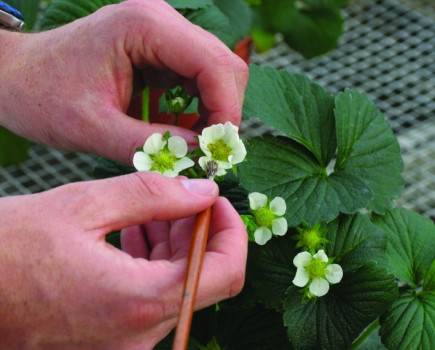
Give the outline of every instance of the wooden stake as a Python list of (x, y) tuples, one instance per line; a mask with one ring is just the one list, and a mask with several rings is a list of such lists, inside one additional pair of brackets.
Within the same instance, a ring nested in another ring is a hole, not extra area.
[(207, 243), (211, 214), (211, 207), (198, 214), (195, 224), (191, 241), (187, 264), (187, 269), (184, 286), (182, 302), (179, 319), (176, 329), (172, 350), (185, 350), (188, 343), (194, 307), (200, 276), (201, 268)]

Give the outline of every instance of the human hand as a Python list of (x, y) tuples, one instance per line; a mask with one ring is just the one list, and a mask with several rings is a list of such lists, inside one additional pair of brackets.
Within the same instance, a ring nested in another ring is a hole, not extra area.
[[(174, 327), (181, 302), (187, 255), (194, 214), (213, 204), (211, 225), (197, 298), (196, 308), (201, 308), (237, 294), (243, 285), (247, 245), (247, 234), (239, 216), (225, 198), (217, 198), (217, 187), (213, 182), (206, 180), (184, 180), (167, 178), (155, 173), (140, 172), (112, 179), (66, 185), (40, 194), (0, 198), (2, 217), (0, 233), (0, 348), (11, 349), (150, 349)], [(130, 226), (123, 233), (122, 242), (125, 252), (115, 249), (104, 241), (106, 233)], [(146, 245), (138, 225), (147, 227)]]
[(92, 152), (130, 164), (137, 147), (142, 145), (148, 136), (156, 132), (164, 134), (169, 129), (172, 135), (182, 136), (191, 144), (196, 144), (194, 132), (179, 128), (147, 123), (129, 118), (125, 114), (132, 96), (134, 67), (141, 70), (143, 79), (146, 84), (157, 87), (171, 87), (175, 84), (181, 84), (191, 93), (199, 92), (201, 103), (201, 116), (209, 125), (229, 121), (236, 125), (240, 125), (241, 111), (248, 73), (246, 64), (213, 35), (188, 21), (163, 0), (146, 1), (130, 0), (117, 5), (106, 6), (89, 16), (54, 30), (35, 34), (23, 34), (0, 31), (0, 41), (5, 49), (0, 54), (0, 85), (6, 88), (0, 90), (0, 123), (15, 132), (34, 141), (67, 150)]

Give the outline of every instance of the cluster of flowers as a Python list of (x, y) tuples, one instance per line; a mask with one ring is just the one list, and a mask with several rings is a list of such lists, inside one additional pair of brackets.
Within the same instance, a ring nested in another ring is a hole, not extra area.
[[(171, 136), (169, 132), (164, 135), (157, 133), (152, 134), (146, 141), (143, 147), (143, 151), (136, 152), (133, 159), (133, 164), (138, 171), (152, 171), (157, 172), (169, 177), (176, 177), (184, 170), (193, 167), (195, 163), (192, 159), (188, 157), (188, 147), (186, 142), (182, 137), (176, 136)], [(198, 163), (203, 170), (207, 172), (208, 163), (213, 162), (217, 167), (215, 175), (220, 176), (225, 175), (227, 170), (232, 168), (236, 164), (242, 162), (246, 155), (246, 149), (243, 142), (240, 138), (238, 132), (238, 127), (228, 122), (224, 124), (218, 124), (205, 128), (199, 137), (199, 145), (203, 155), (199, 158)]]
[[(300, 233), (294, 237), (298, 240), (296, 246), (304, 250), (295, 256), (293, 262), (297, 269), (293, 282), (294, 285), (305, 288), (305, 296), (309, 298), (316, 297), (320, 297), (326, 295), (329, 290), (331, 284), (335, 284), (340, 282), (343, 276), (343, 271), (340, 265), (332, 263), (334, 259), (329, 259), (322, 247), (329, 241), (323, 238), (323, 231), (319, 223), (312, 228), (304, 225), (296, 230)], [(255, 192), (248, 195), (250, 209), (253, 215), (251, 221), (254, 226), (253, 238), (257, 244), (262, 245), (266, 244), (273, 236), (281, 236), (285, 235), (288, 229), (288, 225), (284, 216), (286, 212), (286, 204), (284, 199), (280, 197), (276, 197), (272, 199), (261, 193)]]
[[(322, 231), (319, 224), (312, 228), (304, 227), (297, 229), (299, 233), (297, 247), (302, 247), (303, 251), (296, 255), (293, 262), (297, 269), (293, 282), (296, 286), (305, 288), (305, 294), (308, 298), (324, 296), (329, 290), (329, 285), (340, 282), (343, 276), (342, 268), (337, 264), (333, 264), (333, 259), (329, 259), (322, 247), (327, 242), (322, 236)], [(142, 150), (135, 153), (133, 163), (136, 169), (140, 171), (154, 171), (169, 177), (176, 177), (183, 171), (194, 166), (193, 155), (189, 158), (187, 142), (181, 137), (172, 135), (168, 132), (164, 135), (155, 132), (146, 141)], [(212, 163), (215, 175), (220, 176), (225, 175), (227, 170), (244, 160), (246, 153), (246, 149), (238, 133), (238, 128), (229, 122), (222, 124), (218, 124), (205, 128), (198, 137), (201, 154), (198, 161), (199, 166), (207, 173), (209, 168)], [(286, 212), (286, 201), (280, 197), (270, 198), (263, 193), (253, 192), (248, 195), (250, 209), (253, 215), (249, 221), (255, 226), (251, 231), (253, 238), (257, 244), (264, 245), (274, 236), (284, 236), (288, 230), (288, 223), (284, 216)]]

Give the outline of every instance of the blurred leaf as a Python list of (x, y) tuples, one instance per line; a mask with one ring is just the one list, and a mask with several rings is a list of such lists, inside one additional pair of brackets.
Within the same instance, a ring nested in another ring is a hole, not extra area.
[(323, 54), (334, 48), (343, 31), (343, 19), (339, 9), (348, 0), (310, 0), (306, 1), (284, 0), (266, 0), (257, 8), (264, 21), (265, 29), (278, 33), (282, 33), (285, 41), (290, 47), (299, 52), (306, 58), (312, 58)]
[(71, 22), (77, 19), (87, 16), (96, 11), (100, 8), (107, 5), (120, 3), (123, 0), (52, 0), (45, 11), (39, 25), (39, 30), (47, 30), (58, 27)]
[(7, 3), (11, 6), (19, 10), (22, 14), (26, 25), (24, 29), (26, 32), (30, 32), (35, 24), (39, 13), (39, 7), (42, 0), (7, 0)]
[(213, 5), (213, 0), (164, 0), (168, 3), (173, 7), (178, 10), (185, 10), (190, 9), (194, 10), (204, 8)]
[(0, 165), (5, 166), (13, 164), (17, 164), (24, 161), (28, 159), (29, 152), (30, 146), (30, 141), (23, 138), (0, 126)]
[(326, 53), (336, 47), (339, 38), (343, 33), (343, 19), (339, 10), (333, 9), (327, 9), (323, 10), (306, 12), (302, 11), (297, 11), (290, 21), (291, 25), (286, 30), (281, 31), (284, 36), (284, 40), (290, 47), (299, 52), (306, 58), (313, 58)]
[(213, 5), (212, 6), (194, 11), (188, 11), (184, 14), (187, 19), (193, 23), (199, 26), (215, 35), (231, 49), (234, 49), (235, 45), (238, 40), (235, 35), (229, 19), (217, 6)]
[(250, 32), (252, 24), (252, 13), (248, 5), (242, 0), (214, 0), (215, 5), (226, 15), (229, 20), (233, 33), (235, 40), (238, 41), (246, 37)]
[(136, 172), (136, 169), (123, 163), (106, 158), (100, 157), (97, 162), (93, 170), (93, 174), (96, 178), (101, 179), (113, 177), (131, 173)]

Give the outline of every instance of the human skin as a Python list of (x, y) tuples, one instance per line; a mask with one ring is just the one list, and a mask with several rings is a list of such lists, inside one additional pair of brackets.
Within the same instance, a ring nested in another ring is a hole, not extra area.
[[(216, 185), (209, 180), (189, 180), (189, 192), (182, 183), (187, 179), (168, 179), (158, 174), (142, 172), (112, 179), (71, 184), (38, 194), (0, 198), (0, 349), (150, 349), (174, 327), (179, 309), (190, 236), (195, 214), (213, 204), (210, 235), (195, 308), (201, 308), (237, 294), (243, 285), (247, 245), (246, 232), (238, 214), (226, 200), (218, 197)], [(132, 81), (135, 70), (147, 85), (169, 87), (177, 83), (200, 96), (202, 122), (209, 125), (227, 121), (239, 125), (244, 92), (248, 76), (246, 65), (212, 35), (191, 24), (162, 0), (130, 0), (117, 5), (105, 7), (88, 17), (51, 31), (34, 34), (13, 33), (0, 30), (0, 125), (34, 141), (65, 150), (92, 152), (130, 164), (135, 151), (151, 133), (170, 130), (172, 135), (181, 135), (191, 144), (196, 143), (193, 131), (165, 125), (149, 124), (124, 115), (133, 93)], [(123, 252), (105, 243), (105, 234), (121, 228)], [(194, 193), (202, 189), (206, 195)]]
[[(210, 235), (202, 271), (196, 304), (196, 308), (201, 308), (237, 294), (243, 286), (246, 254), (247, 236), (239, 215), (225, 198), (219, 197), (217, 185), (208, 180), (172, 179), (155, 173), (140, 172), (111, 179), (71, 184), (38, 194), (3, 198), (0, 202), (1, 221), (0, 232), (0, 349), (150, 349), (174, 327), (180, 306), (189, 242), (194, 222), (194, 214), (213, 204)], [(105, 242), (105, 234), (126, 227), (131, 227), (123, 239), (123, 252)], [(145, 223), (148, 244), (144, 245), (143, 234), (137, 236), (138, 225)]]
[(248, 76), (248, 70), (246, 64), (213, 35), (190, 23), (163, 0), (130, 0), (117, 5), (106, 6), (90, 16), (76, 21), (54, 30), (35, 34), (12, 33), (0, 30), (1, 52), (0, 86), (8, 88), (0, 89), (0, 124), (20, 135), (37, 142), (67, 150), (91, 152), (129, 163), (137, 147), (143, 145), (145, 139), (154, 132), (164, 133), (169, 129), (171, 134), (184, 137), (189, 144), (196, 144), (193, 131), (162, 125), (141, 122), (125, 115), (133, 93), (133, 76), (136, 69), (146, 85), (158, 87), (170, 87), (180, 82), (189, 92), (200, 95), (201, 104), (200, 111), (202, 122), (209, 125), (229, 121), (236, 125), (240, 124), (242, 103)]

